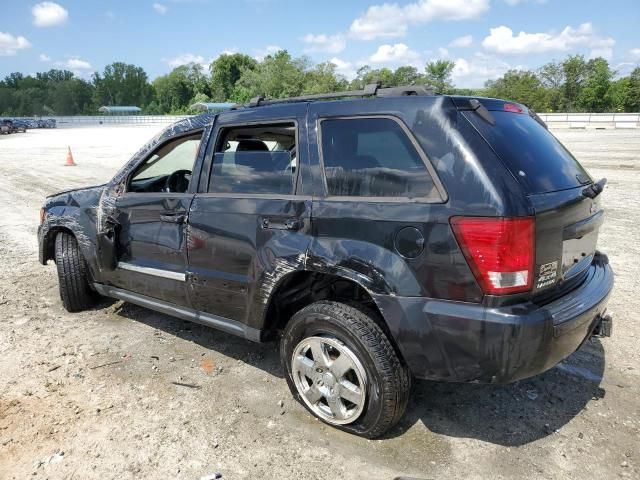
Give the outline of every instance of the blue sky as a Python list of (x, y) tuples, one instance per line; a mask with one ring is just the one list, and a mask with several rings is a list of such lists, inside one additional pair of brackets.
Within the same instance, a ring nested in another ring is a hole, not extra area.
[(53, 2), (5, 0), (0, 15), (0, 78), (15, 70), (28, 74), (53, 68), (67, 68), (86, 78), (112, 61), (123, 61), (142, 66), (152, 79), (187, 61), (207, 64), (223, 52), (243, 52), (259, 58), (282, 47), (295, 56), (308, 55), (314, 62), (333, 61), (340, 72), (350, 79), (361, 65), (396, 67), (408, 63), (422, 69), (427, 61), (442, 58), (455, 60), (454, 81), (460, 87), (480, 87), (488, 79), (498, 77), (510, 68), (535, 68), (552, 59), (562, 59), (568, 54), (582, 53), (587, 57), (604, 56), (620, 73), (625, 74), (640, 63), (640, 0), (421, 0), (389, 2), (370, 0), (323, 0), (319, 2), (284, 0), (57, 0)]

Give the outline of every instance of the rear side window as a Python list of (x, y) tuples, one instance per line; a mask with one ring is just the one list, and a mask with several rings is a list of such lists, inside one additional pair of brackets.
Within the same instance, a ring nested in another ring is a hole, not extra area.
[(521, 114), (501, 111), (491, 111), (491, 115), (495, 118), (496, 125), (491, 125), (474, 113), (465, 112), (466, 118), (471, 122), (499, 156), (505, 165), (523, 186), (528, 194), (545, 193), (579, 187), (590, 180), (588, 174), (573, 156), (553, 135), (526, 113)]
[(326, 119), (321, 122), (322, 156), (328, 192), (329, 196), (390, 197), (429, 197), (437, 194), (433, 181), (419, 153), (401, 126), (394, 120), (387, 118), (357, 118), (352, 119)]
[(269, 194), (289, 195), (294, 193), (294, 182), (297, 163), (295, 124), (287, 123), (274, 125), (254, 125), (224, 129), (220, 132), (214, 155), (208, 191), (214, 193)]

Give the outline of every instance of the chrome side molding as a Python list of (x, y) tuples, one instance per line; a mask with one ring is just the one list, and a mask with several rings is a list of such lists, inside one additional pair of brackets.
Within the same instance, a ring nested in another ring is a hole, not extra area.
[(131, 271), (144, 274), (183, 282), (186, 281), (186, 274), (184, 273), (171, 271), (162, 269), (158, 269), (150, 267), (145, 267), (125, 262), (118, 262), (117, 267), (119, 269)]

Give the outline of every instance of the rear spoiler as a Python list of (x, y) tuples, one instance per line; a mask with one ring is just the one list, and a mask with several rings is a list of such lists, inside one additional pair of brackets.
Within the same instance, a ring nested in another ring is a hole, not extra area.
[(462, 111), (472, 111), (476, 113), (485, 121), (492, 125), (496, 124), (494, 116), (490, 113), (493, 111), (511, 111), (517, 113), (527, 113), (537, 122), (546, 129), (548, 129), (547, 125), (533, 109), (528, 108), (524, 105), (518, 103), (492, 98), (478, 98), (457, 96), (453, 96), (452, 99), (457, 110)]

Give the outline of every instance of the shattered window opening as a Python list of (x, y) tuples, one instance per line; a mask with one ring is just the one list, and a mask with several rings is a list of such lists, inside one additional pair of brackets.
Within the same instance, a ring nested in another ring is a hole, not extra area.
[(241, 126), (223, 129), (220, 134), (213, 160), (208, 192), (217, 193), (269, 194), (289, 195), (294, 193), (295, 175), (297, 168), (296, 128), (294, 123)]

